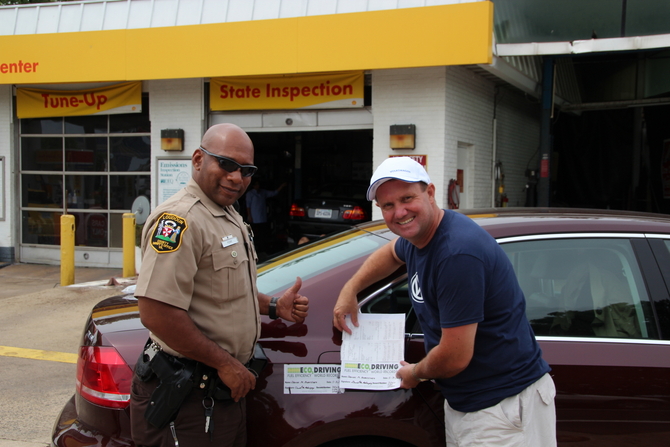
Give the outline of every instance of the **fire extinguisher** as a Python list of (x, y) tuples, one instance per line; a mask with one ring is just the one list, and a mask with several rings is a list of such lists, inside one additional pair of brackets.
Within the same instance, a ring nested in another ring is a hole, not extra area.
[(448, 209), (458, 209), (460, 204), (459, 189), (459, 185), (456, 179), (450, 179), (448, 186)]

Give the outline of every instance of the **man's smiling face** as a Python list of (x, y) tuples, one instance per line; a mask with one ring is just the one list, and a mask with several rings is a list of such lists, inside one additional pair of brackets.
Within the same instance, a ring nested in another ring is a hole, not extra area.
[[(247, 189), (252, 179), (251, 177), (243, 177), (239, 169), (233, 172), (228, 172), (220, 167), (218, 160), (198, 149), (194, 152), (193, 159), (194, 170), (193, 177), (205, 194), (213, 201), (223, 207), (231, 205), (242, 196)], [(243, 165), (252, 165), (254, 161), (254, 149), (251, 140), (243, 130), (229, 125), (220, 125), (211, 127), (203, 138), (203, 147), (214, 154), (227, 157)]]
[(435, 203), (435, 188), (432, 183), (428, 185), (422, 182), (410, 183), (399, 180), (389, 180), (380, 185), (376, 193), (376, 201), (382, 212), (384, 220), (393, 233), (406, 239), (415, 245), (421, 248), (429, 242), (439, 222), (439, 209)]

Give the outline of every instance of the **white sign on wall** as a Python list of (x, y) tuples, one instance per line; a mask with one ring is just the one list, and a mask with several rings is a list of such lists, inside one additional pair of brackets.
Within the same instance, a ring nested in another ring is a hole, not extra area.
[(192, 165), (190, 156), (181, 158), (173, 158), (157, 159), (157, 205), (162, 203), (185, 186), (191, 177)]

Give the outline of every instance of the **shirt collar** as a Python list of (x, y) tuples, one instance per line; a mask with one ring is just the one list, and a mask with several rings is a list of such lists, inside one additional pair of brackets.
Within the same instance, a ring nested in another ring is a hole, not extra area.
[[(195, 180), (190, 178), (185, 188), (188, 193), (194, 194), (213, 216), (218, 217), (227, 215), (228, 216), (232, 215), (237, 212), (232, 205), (230, 206), (222, 207), (210, 199), (202, 190)], [(236, 220), (231, 218), (232, 222)]]

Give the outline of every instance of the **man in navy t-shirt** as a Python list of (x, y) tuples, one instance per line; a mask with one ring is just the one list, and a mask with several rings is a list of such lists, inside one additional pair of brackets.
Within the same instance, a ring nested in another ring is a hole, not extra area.
[(445, 397), (445, 420), (447, 445), (527, 446), (540, 447), (556, 445), (555, 426), (554, 385), (525, 313), (525, 300), (508, 257), (494, 239), (469, 218), (453, 211), (440, 209), (435, 200), (435, 188), (423, 167), (409, 157), (394, 157), (384, 161), (372, 176), (367, 199), (376, 201), (389, 228), (400, 237), (373, 253), (342, 290), (334, 310), (334, 326), (350, 333), (343, 319), (348, 314), (357, 327), (357, 294), (366, 287), (387, 276), (403, 264), (407, 265), (410, 295), (425, 337), (426, 357), (415, 365), (404, 362), (398, 372), (402, 388), (412, 388), (422, 381), (435, 378)]

